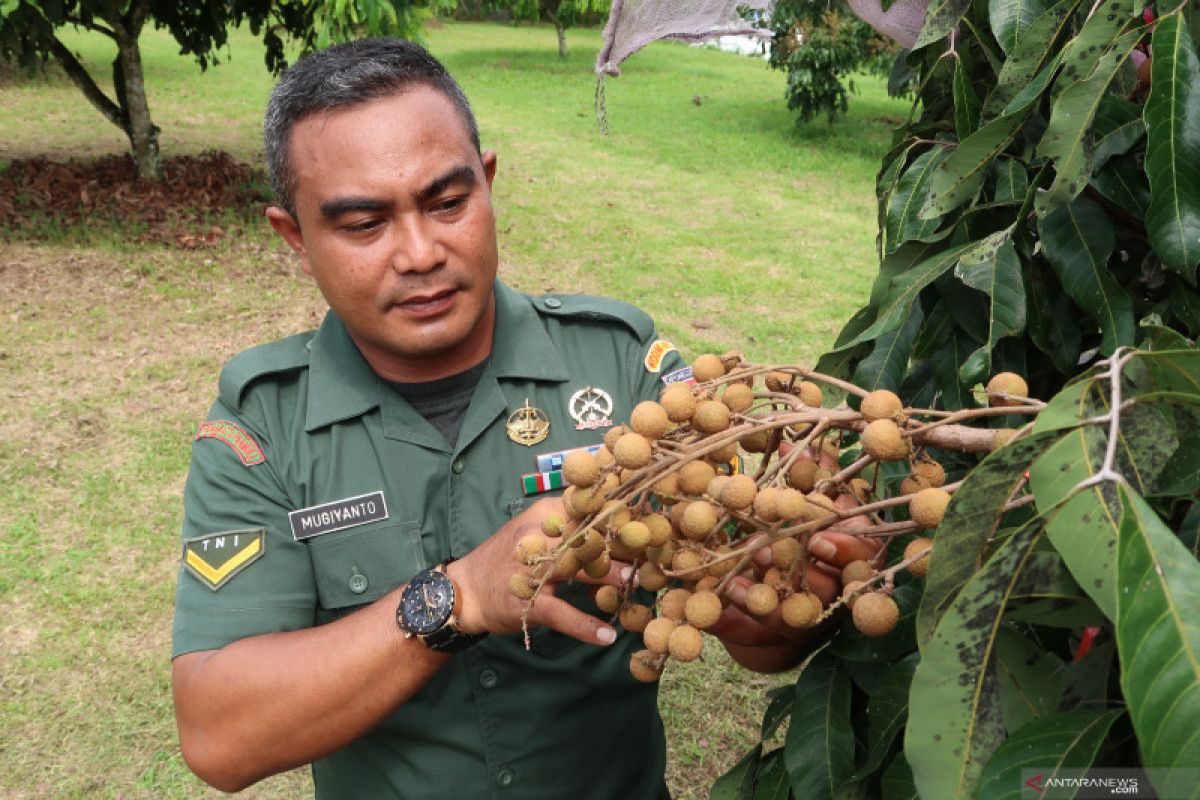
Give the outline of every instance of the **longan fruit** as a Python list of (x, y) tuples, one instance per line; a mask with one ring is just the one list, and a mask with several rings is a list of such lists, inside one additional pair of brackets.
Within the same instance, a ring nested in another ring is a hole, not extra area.
[(900, 428), (891, 419), (878, 419), (869, 423), (861, 435), (861, 441), (866, 452), (876, 459), (888, 461), (900, 460), (906, 458), (909, 452), (909, 442), (902, 435)]
[(771, 566), (764, 572), (760, 582), (774, 589), (779, 592), (787, 588), (787, 581), (782, 570), (775, 566)]
[(709, 481), (704, 493), (709, 497), (719, 501), (722, 493), (731, 476), (722, 474), (718, 474)]
[(729, 477), (724, 485), (718, 498), (721, 503), (729, 510), (744, 510), (752, 506), (758, 491), (755, 481), (751, 476), (744, 474), (736, 474)]
[(526, 565), (532, 566), (540, 555), (545, 552), (547, 544), (546, 539), (539, 534), (531, 533), (522, 537), (517, 543), (514, 556), (516, 560)]
[(693, 427), (705, 434), (714, 434), (726, 430), (730, 424), (730, 411), (723, 403), (713, 400), (704, 400), (699, 403), (695, 413), (692, 418)]
[(738, 449), (739, 445), (737, 441), (733, 441), (728, 443), (717, 449), (709, 453), (706, 457), (709, 462), (715, 465), (720, 465), (729, 464), (738, 454)]
[[(931, 548), (933, 544), (933, 540), (927, 537), (917, 537), (910, 541), (904, 549), (903, 560), (908, 560)], [(926, 577), (929, 567), (930, 556), (926, 555), (908, 566), (909, 572), (918, 577)]]
[(867, 582), (860, 580), (856, 580), (845, 583), (841, 594), (841, 598), (848, 606), (852, 608), (860, 597), (856, 597), (849, 599), (853, 593), (865, 586)]
[[(724, 576), (733, 570), (736, 566), (736, 559), (727, 558), (722, 560), (715, 560), (709, 563), (706, 568), (708, 575), (719, 578)], [(727, 545), (721, 545), (714, 550), (716, 556), (725, 556), (732, 552), (732, 548)]]
[(555, 579), (559, 581), (568, 581), (575, 577), (581, 566), (575, 550), (568, 548), (563, 551), (554, 563), (552, 570), (552, 574)]
[(1022, 398), (1028, 397), (1028, 386), (1025, 380), (1018, 374), (1011, 372), (1002, 372), (992, 377), (986, 387), (989, 402), (992, 407), (1009, 407), (1021, 405), (1018, 400), (999, 397), (998, 394), (1004, 394)]
[(589, 563), (599, 557), (606, 549), (605, 537), (594, 529), (589, 529), (581, 538), (572, 543), (577, 558), (580, 563)]
[(926, 488), (916, 493), (911, 500), (909, 506), (910, 518), (922, 529), (936, 528), (941, 522), (947, 507), (951, 499), (951, 495), (942, 488)]
[(614, 451), (614, 458), (620, 466), (629, 469), (639, 469), (650, 463), (652, 456), (652, 451), (650, 443), (647, 438), (635, 432), (625, 434), (618, 439)]
[(711, 354), (705, 354), (698, 357), (692, 364), (693, 377), (696, 382), (703, 383), (720, 377), (726, 374), (726, 367), (718, 356)]
[(671, 525), (668, 519), (661, 514), (653, 513), (642, 517), (641, 523), (645, 525), (649, 532), (650, 537), (647, 547), (661, 547), (670, 539), (671, 533)]
[(933, 460), (926, 460), (914, 464), (912, 468), (912, 477), (924, 483), (926, 487), (938, 488), (945, 484), (946, 476), (945, 471), (941, 464)]
[(606, 447), (600, 447), (593, 455), (596, 459), (599, 466), (603, 469), (610, 467), (615, 464), (615, 460), (610, 450)]
[(823, 393), (820, 387), (815, 383), (808, 381), (801, 381), (797, 388), (797, 392), (802, 403), (813, 408), (820, 408), (823, 403)]
[(529, 600), (535, 595), (536, 588), (530, 576), (521, 572), (511, 574), (509, 581), (510, 591), (517, 597), (523, 600)]
[(1008, 444), (1016, 434), (1018, 430), (1011, 428), (996, 429), (992, 435), (991, 446), (991, 450), (997, 450)]
[(676, 503), (670, 507), (669, 513), (669, 519), (673, 528), (677, 531), (681, 531), (683, 522), (683, 516), (687, 507), (692, 501), (683, 500)]
[(641, 587), (651, 592), (656, 592), (664, 588), (668, 584), (668, 579), (659, 566), (655, 563), (650, 561), (646, 561), (638, 568), (638, 579)]
[(791, 595), (784, 599), (780, 605), (781, 616), (784, 622), (791, 627), (801, 629), (809, 628), (815, 625), (822, 611), (822, 605), (820, 600), (816, 595), (806, 592), (799, 592)]
[(620, 593), (616, 586), (604, 585), (597, 588), (595, 594), (595, 603), (599, 610), (607, 614), (611, 614), (616, 612), (620, 605)]
[(698, 541), (707, 539), (720, 519), (717, 509), (709, 502), (701, 500), (689, 503), (683, 514), (681, 531), (687, 538)]
[(716, 475), (714, 467), (705, 461), (692, 461), (685, 464), (678, 472), (678, 481), (679, 489), (684, 493), (690, 495), (703, 495), (709, 483)]
[(625, 545), (619, 537), (612, 537), (608, 542), (608, 551), (612, 559), (626, 563), (632, 563), (644, 556), (645, 550), (636, 550)]
[(776, 487), (766, 487), (757, 492), (753, 500), (754, 515), (764, 522), (774, 522), (780, 519), (777, 507), (779, 491)]
[(632, 603), (626, 605), (620, 610), (618, 618), (622, 626), (629, 632), (642, 633), (654, 615), (651, 608), (642, 604)]
[(861, 401), (860, 411), (864, 419), (869, 422), (886, 419), (891, 419), (901, 412), (903, 408), (902, 401), (895, 393), (885, 389), (880, 389), (871, 392)]
[[(703, 591), (715, 591), (720, 582), (720, 578), (711, 575), (707, 575), (696, 581), (692, 588), (692, 593)], [(722, 603), (723, 607), (729, 603), (722, 597)]]
[[(601, 487), (597, 486), (585, 487), (572, 487), (564, 493), (564, 502), (569, 508), (586, 515), (598, 511), (603, 507), (605, 500), (605, 494)], [(566, 494), (570, 494), (570, 502), (565, 500)]]
[(720, 599), (716, 593), (708, 590), (701, 590), (692, 594), (686, 601), (684, 612), (687, 622), (698, 629), (707, 629), (716, 623), (721, 615), (723, 606)]
[(852, 614), (854, 625), (863, 633), (868, 636), (881, 636), (893, 631), (899, 619), (900, 613), (897, 605), (891, 597), (880, 592), (872, 592), (861, 595), (853, 605)]
[(604, 525), (607, 531), (613, 532), (617, 531), (627, 523), (631, 521), (632, 517), (630, 510), (622, 503), (616, 500), (606, 501), (600, 512), (604, 517)]
[(691, 662), (700, 656), (703, 646), (703, 638), (701, 633), (695, 628), (687, 624), (681, 624), (671, 630), (668, 641), (668, 650), (671, 657), (680, 662)]
[(643, 641), (646, 647), (650, 652), (661, 655), (668, 652), (668, 641), (671, 633), (678, 624), (675, 620), (660, 617), (652, 620), (647, 624), (643, 633)]
[(684, 383), (673, 383), (665, 388), (660, 397), (660, 402), (670, 421), (676, 423), (685, 423), (691, 419), (697, 407), (697, 401), (695, 395), (689, 386)]
[(784, 538), (775, 542), (770, 546), (772, 558), (772, 564), (779, 569), (790, 569), (800, 557), (801, 545), (795, 538)]
[(901, 496), (913, 495), (925, 488), (930, 488), (921, 479), (912, 476), (902, 479), (899, 490)]
[(739, 441), (740, 446), (748, 452), (755, 453), (760, 453), (765, 452), (770, 442), (770, 432), (765, 430), (756, 430), (742, 437)]
[(562, 468), (562, 477), (569, 485), (580, 487), (589, 487), (597, 482), (600, 472), (600, 465), (595, 456), (585, 450), (576, 450), (571, 452), (565, 457)]
[(763, 583), (758, 583), (747, 589), (745, 602), (747, 610), (752, 614), (760, 617), (768, 615), (777, 608), (779, 601), (776, 589)]
[(611, 453), (615, 452), (616, 443), (622, 436), (629, 432), (629, 429), (622, 425), (616, 425), (607, 431), (602, 438), (606, 449)]
[(633, 470), (622, 469), (619, 476), (613, 473), (606, 474), (599, 485), (599, 492), (602, 498), (612, 495), (617, 488), (627, 480), (632, 474)]
[(787, 392), (792, 384), (794, 377), (789, 373), (778, 371), (772, 371), (765, 377), (765, 384), (768, 390), (775, 392)]
[(876, 570), (867, 561), (859, 559), (849, 562), (842, 570), (841, 579), (844, 586), (852, 582), (863, 582), (875, 576)]
[(682, 573), (692, 573), (702, 566), (703, 559), (700, 553), (690, 549), (680, 549), (674, 553), (671, 562), (671, 567), (673, 572)]
[(675, 553), (678, 550), (675, 539), (671, 539), (658, 548), (653, 548), (654, 553), (652, 557), (650, 548), (647, 551), (647, 558), (653, 560), (663, 569), (669, 568)]
[(686, 615), (686, 606), (692, 595), (688, 590), (681, 588), (673, 588), (664, 593), (659, 600), (660, 614), (665, 617), (678, 621), (683, 620)]
[(647, 650), (639, 650), (632, 655), (630, 661), (630, 671), (633, 677), (640, 682), (649, 683), (656, 682), (662, 675), (662, 666), (659, 662), (659, 657)]
[(744, 384), (736, 383), (727, 386), (720, 399), (732, 413), (740, 413), (750, 408), (754, 401), (752, 389)]
[(557, 538), (561, 536), (566, 523), (562, 515), (552, 513), (543, 519), (541, 527), (543, 535), (550, 538)]
[(814, 491), (807, 494), (805, 498), (808, 505), (807, 518), (814, 521), (825, 518), (831, 513), (836, 513), (837, 509), (833, 500), (821, 492)]
[(864, 479), (855, 477), (849, 481), (850, 492), (857, 502), (865, 504), (869, 500), (871, 493), (871, 484)]
[(656, 480), (652, 487), (652, 492), (660, 501), (667, 502), (671, 502), (680, 492), (679, 482), (677, 473), (672, 473)]
[(648, 400), (640, 403), (631, 412), (630, 425), (634, 431), (650, 440), (660, 439), (670, 427), (670, 420), (664, 407), (657, 402)]
[(811, 492), (815, 485), (818, 466), (813, 460), (797, 460), (790, 465), (787, 475), (787, 482), (793, 488), (806, 493)]
[(781, 520), (788, 521), (798, 520), (807, 516), (808, 504), (803, 494), (796, 489), (788, 488), (776, 489), (775, 512)]
[(651, 540), (650, 530), (643, 522), (634, 520), (625, 523), (618, 531), (618, 536), (623, 544), (632, 549), (637, 550), (643, 549), (648, 546)]
[(585, 564), (583, 568), (584, 573), (589, 577), (598, 580), (604, 577), (609, 573), (612, 561), (611, 556), (606, 552), (602, 552), (600, 555)]

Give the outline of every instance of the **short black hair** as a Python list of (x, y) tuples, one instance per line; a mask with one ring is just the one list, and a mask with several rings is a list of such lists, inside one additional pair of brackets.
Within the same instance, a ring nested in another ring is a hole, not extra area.
[(264, 120), (264, 144), (268, 170), (277, 204), (295, 216), (293, 191), (295, 178), (289, 162), (289, 142), (292, 129), (297, 122), (311, 114), (354, 105), (397, 94), (414, 85), (424, 85), (440, 91), (454, 104), (464, 121), (469, 137), (478, 152), (480, 148), (477, 124), (465, 94), (441, 63), (416, 43), (396, 38), (369, 38), (335, 45), (306, 55), (285, 71), (271, 93)]

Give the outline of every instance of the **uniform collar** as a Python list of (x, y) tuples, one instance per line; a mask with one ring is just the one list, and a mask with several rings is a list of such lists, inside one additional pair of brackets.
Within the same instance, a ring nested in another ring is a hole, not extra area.
[[(309, 432), (334, 423), (362, 415), (380, 405), (383, 385), (358, 350), (340, 317), (330, 310), (309, 345), (311, 352), (306, 427)], [(489, 372), (497, 379), (510, 378), (561, 382), (569, 379), (569, 374), (557, 349), (544, 328), (529, 298), (497, 281), (494, 288), (496, 300), (496, 324)]]

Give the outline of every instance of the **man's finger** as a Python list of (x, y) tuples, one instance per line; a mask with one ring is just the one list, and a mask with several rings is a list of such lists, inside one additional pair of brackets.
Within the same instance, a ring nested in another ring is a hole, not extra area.
[(879, 549), (879, 544), (876, 540), (830, 530), (825, 530), (813, 536), (809, 546), (810, 553), (824, 562), (842, 569), (852, 561), (872, 559)]
[(563, 634), (590, 644), (608, 645), (615, 641), (617, 631), (604, 622), (577, 609), (569, 603), (552, 595), (540, 594), (535, 601), (529, 620), (536, 624), (544, 625)]

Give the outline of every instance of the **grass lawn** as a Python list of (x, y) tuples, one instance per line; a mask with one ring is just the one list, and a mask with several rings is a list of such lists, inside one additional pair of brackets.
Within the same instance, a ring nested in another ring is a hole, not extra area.
[[(220, 364), (244, 347), (314, 326), (324, 311), (321, 299), (259, 217), (225, 220), (226, 234), (215, 246), (192, 251), (142, 245), (106, 225), (63, 231), (45, 225), (35, 241), (9, 231), (0, 242), (0, 600), (7, 613), (0, 627), (0, 795), (7, 797), (216, 797), (189, 774), (177, 750), (169, 689), (169, 627), (179, 547), (180, 496), (192, 433), (213, 399)], [(431, 48), (459, 79), (475, 106), (484, 145), (500, 154), (497, 194), (503, 278), (523, 290), (604, 293), (642, 305), (686, 355), (740, 347), (757, 360), (813, 361), (864, 299), (875, 269), (873, 173), (905, 104), (886, 98), (878, 81), (862, 80), (847, 123), (795, 128), (782, 100), (784, 78), (753, 59), (670, 44), (653, 45), (623, 65), (624, 76), (607, 83), (609, 137), (598, 136), (592, 113), (592, 61), (599, 42), (598, 31), (569, 31), (571, 59), (559, 62), (552, 29), (449, 25), (428, 32)], [(166, 155), (216, 148), (258, 162), (260, 114), (271, 83), (253, 37), (236, 32), (220, 65), (202, 74), (168, 38), (152, 31), (143, 38), (150, 101)], [(670, 743), (670, 785), (678, 797), (696, 798), (754, 742), (765, 689), (789, 678), (754, 676), (715, 654), (705, 662), (668, 672), (661, 697)], [(123, 151), (124, 139), (59, 75), (0, 87), (0, 161), (36, 155), (87, 157)], [(306, 771), (263, 781), (245, 796), (292, 797), (307, 791)], [(71, 37), (68, 42), (100, 76), (112, 57), (103, 38)]]

